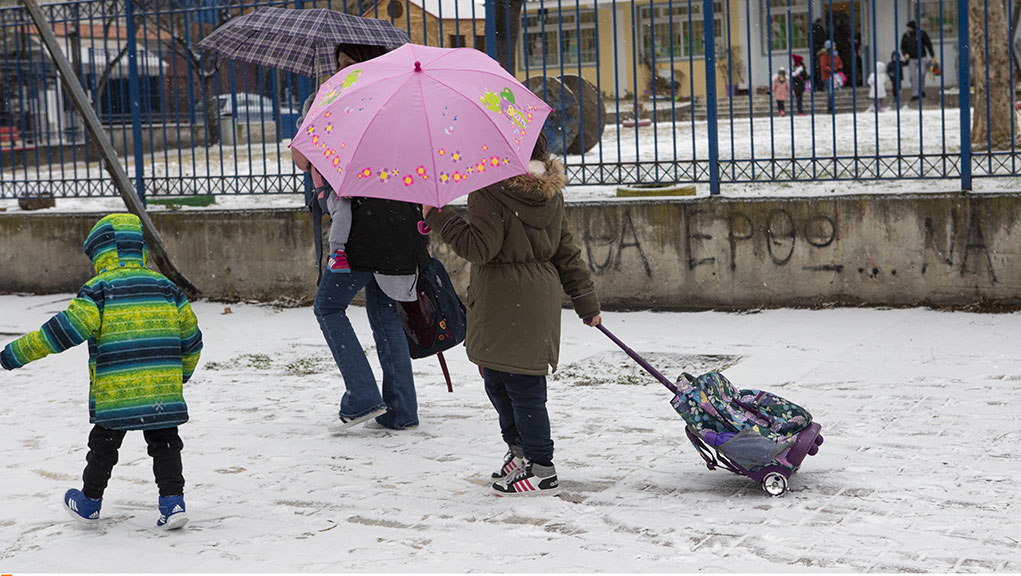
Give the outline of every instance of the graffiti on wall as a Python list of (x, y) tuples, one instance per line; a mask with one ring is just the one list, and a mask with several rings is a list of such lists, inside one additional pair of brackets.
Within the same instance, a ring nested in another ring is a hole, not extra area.
[[(987, 245), (983, 231), (983, 215), (980, 203), (972, 203), (964, 238), (963, 254), (960, 258), (959, 273), (962, 278), (968, 274), (979, 276), (985, 275), (989, 278), (990, 284), (997, 284), (998, 280), (992, 259), (991, 251)], [(955, 249), (959, 241), (959, 228), (958, 223), (961, 219), (958, 211), (953, 209), (947, 226), (942, 230), (937, 227), (931, 216), (925, 218), (924, 260), (921, 269), (922, 275), (926, 273), (930, 265), (930, 258), (934, 255), (938, 262), (953, 268)]]
[[(814, 215), (799, 223), (787, 210), (778, 207), (767, 214), (765, 221), (758, 226), (748, 215), (738, 212), (729, 212), (725, 216), (711, 210), (685, 210), (685, 248), (689, 271), (704, 265), (717, 264), (717, 257), (708, 255), (699, 247), (703, 243), (717, 238), (707, 231), (717, 222), (722, 222), (725, 227), (730, 270), (736, 270), (739, 247), (745, 242), (753, 241), (757, 229), (764, 236), (766, 251), (772, 263), (779, 266), (786, 266), (793, 256), (797, 245), (802, 242), (815, 249), (829, 247), (836, 240), (837, 228), (835, 217), (823, 214)], [(842, 272), (844, 266), (837, 264), (803, 265), (805, 271)]]
[(619, 270), (622, 262), (629, 258), (636, 258), (648, 278), (652, 278), (652, 270), (635, 227), (630, 209), (625, 209), (618, 218), (616, 210), (598, 210), (592, 219), (587, 220), (581, 240), (590, 269), (595, 275), (601, 275), (610, 270)]

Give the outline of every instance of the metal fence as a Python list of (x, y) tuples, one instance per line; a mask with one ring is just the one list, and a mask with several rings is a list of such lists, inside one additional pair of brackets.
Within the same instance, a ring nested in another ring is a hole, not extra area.
[[(76, 0), (42, 7), (142, 197), (177, 195), (294, 193), (304, 188), (303, 176), (293, 168), (287, 148), (304, 97), (316, 88), (312, 79), (220, 58), (194, 48), (201, 38), (233, 17), (264, 6), (323, 7), (393, 21), (417, 43), (486, 50), (556, 109), (545, 127), (553, 150), (564, 157), (570, 184), (708, 184), (712, 194), (747, 183), (774, 182), (950, 179), (971, 190), (973, 177), (1019, 176), (1015, 137), (1016, 0), (981, 0), (969, 3), (950, 0), (545, 0), (515, 5), (501, 0), (328, 0), (324, 2), (211, 0)], [(58, 79), (57, 72), (25, 10), (19, 6), (0, 7), (0, 197), (115, 195), (115, 190)]]

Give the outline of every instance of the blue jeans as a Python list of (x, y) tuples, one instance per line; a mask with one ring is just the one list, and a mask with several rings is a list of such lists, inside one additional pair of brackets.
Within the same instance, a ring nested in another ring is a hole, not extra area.
[(521, 447), (526, 458), (541, 465), (551, 465), (553, 456), (554, 444), (551, 438), (551, 427), (546, 407), (547, 389), (545, 376), (513, 374), (486, 368), (482, 369), (486, 392), (499, 416), (499, 422), (503, 439), (508, 445), (513, 444)]
[[(410, 354), (405, 334), (400, 322), (395, 302), (381, 291), (371, 272), (353, 271), (349, 273), (324, 272), (314, 303), (314, 311), (324, 336), (343, 377), (346, 389), (341, 401), (339, 415), (350, 420), (384, 407), (389, 411), (376, 419), (381, 425), (395, 429), (401, 429), (418, 424), (417, 403)], [(354, 297), (364, 287), (367, 312), (383, 374), (381, 395), (371, 368), (346, 313), (346, 309)]]

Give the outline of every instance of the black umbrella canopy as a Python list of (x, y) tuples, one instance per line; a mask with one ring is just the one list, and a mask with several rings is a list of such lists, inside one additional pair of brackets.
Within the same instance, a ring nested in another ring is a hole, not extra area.
[(197, 44), (199, 48), (217, 52), (228, 58), (290, 71), (314, 78), (333, 75), (336, 71), (335, 48), (338, 44), (358, 44), (394, 48), (411, 41), (407, 33), (384, 20), (347, 14), (327, 9), (295, 9), (266, 7), (232, 19), (215, 30)]

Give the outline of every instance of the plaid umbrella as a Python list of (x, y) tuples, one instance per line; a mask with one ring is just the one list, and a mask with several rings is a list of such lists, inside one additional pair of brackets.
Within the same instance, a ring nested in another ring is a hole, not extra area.
[(410, 41), (407, 33), (384, 20), (347, 14), (327, 9), (293, 9), (266, 7), (232, 19), (215, 30), (197, 44), (198, 48), (216, 51), (228, 58), (291, 71), (314, 78), (333, 75), (336, 71), (335, 46), (342, 43), (381, 46), (392, 49)]

